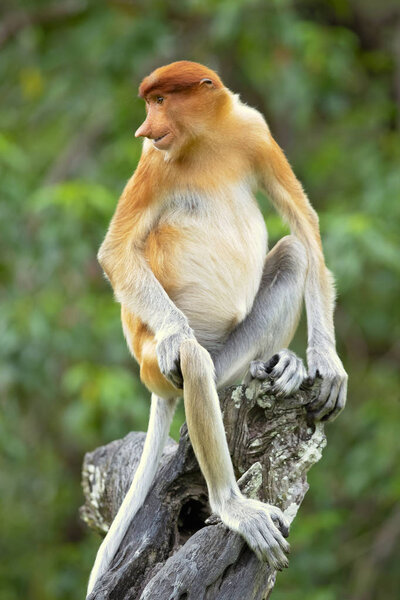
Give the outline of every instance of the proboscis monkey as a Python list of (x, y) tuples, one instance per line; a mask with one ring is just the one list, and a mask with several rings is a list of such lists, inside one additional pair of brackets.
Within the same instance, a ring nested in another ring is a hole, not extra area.
[[(88, 592), (107, 570), (134, 515), (141, 506), (152, 483), (169, 430), (177, 399), (183, 395), (190, 439), (208, 487), (211, 508), (229, 528), (240, 533), (259, 558), (278, 570), (286, 566), (288, 523), (279, 508), (243, 497), (237, 486), (225, 436), (216, 389), (246, 377), (273, 377), (275, 390), (283, 396), (295, 392), (307, 375), (302, 360), (287, 348), (295, 332), (304, 297), (308, 324), (308, 377), (322, 376), (320, 395), (311, 408), (316, 420), (332, 420), (345, 405), (347, 376), (336, 351), (333, 318), (334, 294), (332, 278), (324, 263), (317, 216), (260, 112), (247, 106), (225, 86), (215, 72), (199, 64), (181, 60), (153, 71), (140, 85), (139, 94), (146, 102), (147, 118), (135, 134), (145, 138), (140, 163), (124, 189), (98, 257), (121, 305), (122, 325), (129, 348), (140, 365), (140, 377), (152, 394), (149, 426), (142, 457), (129, 490), (99, 550), (91, 575)], [(257, 187), (265, 191), (280, 214), (289, 224), (292, 232), (267, 253), (267, 233), (264, 220), (253, 196)]]

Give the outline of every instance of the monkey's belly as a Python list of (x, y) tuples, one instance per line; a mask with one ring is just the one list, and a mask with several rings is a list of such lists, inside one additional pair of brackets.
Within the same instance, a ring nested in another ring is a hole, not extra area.
[(260, 283), (267, 247), (267, 236), (264, 220), (257, 206), (251, 206), (243, 216), (227, 212), (223, 221), (209, 218), (206, 223), (203, 219), (184, 220), (179, 229), (170, 223), (160, 226), (147, 245), (147, 256), (151, 267), (155, 275), (179, 309), (186, 315), (200, 343), (210, 350), (218, 348), (232, 329), (247, 315), (251, 308)]
[(190, 325), (194, 330), (198, 341), (209, 350), (215, 349), (222, 344), (229, 333), (237, 324), (243, 320), (250, 310), (259, 284), (261, 274), (257, 278), (258, 274), (246, 272), (243, 268), (238, 269), (234, 274), (221, 270), (218, 265), (212, 264), (214, 258), (208, 255), (209, 266), (215, 266), (205, 272), (196, 264), (192, 265), (191, 271), (181, 271), (182, 285), (177, 292), (170, 296), (180, 310), (187, 316)]

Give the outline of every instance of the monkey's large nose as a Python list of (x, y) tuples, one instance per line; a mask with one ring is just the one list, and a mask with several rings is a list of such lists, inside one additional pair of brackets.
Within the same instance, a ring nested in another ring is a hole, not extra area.
[(136, 130), (135, 135), (135, 137), (151, 137), (151, 129), (147, 121), (147, 120)]

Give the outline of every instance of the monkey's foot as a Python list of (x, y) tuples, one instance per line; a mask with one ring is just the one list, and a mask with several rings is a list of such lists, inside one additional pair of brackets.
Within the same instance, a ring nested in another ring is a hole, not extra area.
[(240, 496), (226, 503), (219, 513), (222, 521), (231, 529), (240, 533), (260, 560), (268, 562), (271, 567), (277, 570), (281, 570), (289, 565), (287, 555), (291, 549), (285, 538), (289, 533), (289, 525), (280, 509), (274, 506)]
[(272, 379), (271, 390), (279, 396), (289, 396), (299, 389), (307, 374), (303, 361), (293, 352), (287, 349), (283, 349), (278, 353), (274, 355), (266, 362), (255, 360), (250, 363), (250, 372), (253, 378), (263, 380), (268, 377)]

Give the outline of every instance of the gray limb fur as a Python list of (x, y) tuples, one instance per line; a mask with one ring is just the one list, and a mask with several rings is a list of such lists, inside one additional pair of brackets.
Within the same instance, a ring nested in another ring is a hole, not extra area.
[(249, 367), (250, 362), (257, 359), (266, 360), (289, 344), (297, 327), (303, 305), (305, 281), (308, 267), (306, 251), (301, 243), (293, 236), (286, 236), (280, 240), (266, 256), (264, 267), (259, 289), (250, 312), (246, 317), (231, 333), (221, 349), (216, 354), (212, 354), (215, 368), (218, 387), (229, 385), (242, 379)]
[[(98, 583), (90, 596), (90, 600), (264, 600), (269, 598), (277, 573), (266, 562), (260, 562), (239, 535), (229, 530), (210, 512), (206, 485), (195, 458), (185, 426), (182, 427), (179, 445), (170, 439), (166, 445), (154, 483), (143, 505), (132, 522), (110, 569)], [(267, 374), (262, 381), (252, 380), (250, 384), (225, 389), (219, 394), (229, 448), (239, 487), (245, 496), (273, 504), (281, 508), (288, 521), (292, 521), (308, 488), (306, 474), (309, 468), (320, 459), (325, 440), (323, 424), (310, 421), (306, 406), (318, 395), (321, 382), (318, 378), (311, 388), (305, 385), (290, 397), (283, 399), (273, 392), (274, 379)], [(83, 468), (83, 485), (86, 501), (81, 510), (82, 519), (92, 528), (104, 534), (110, 525), (129, 487), (140, 458), (145, 436), (141, 433), (131, 433), (125, 438), (102, 447), (86, 455)]]

